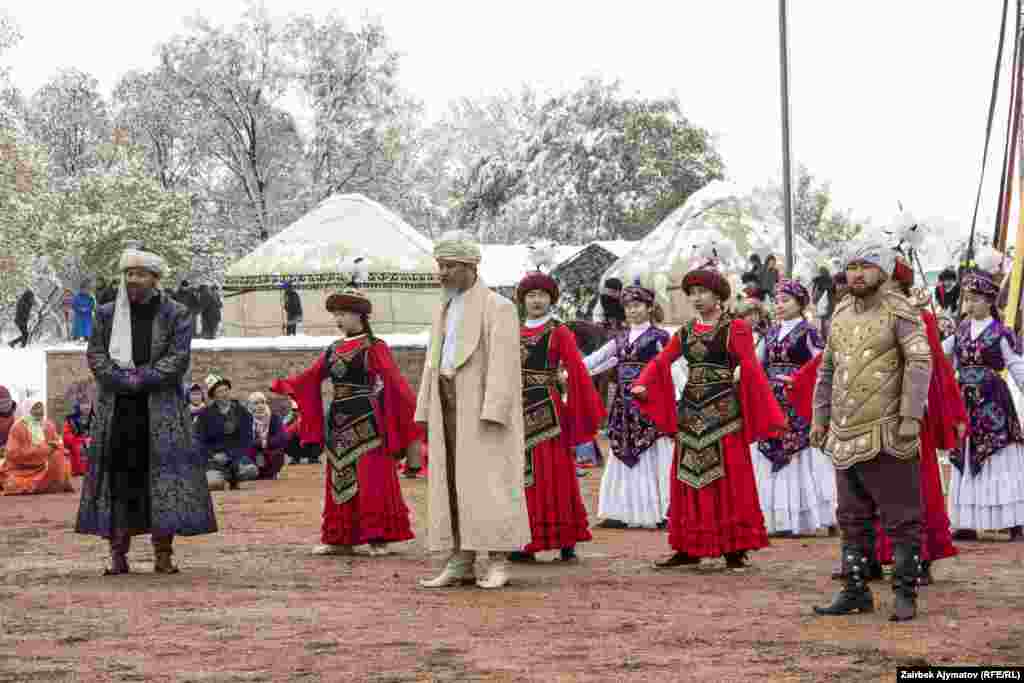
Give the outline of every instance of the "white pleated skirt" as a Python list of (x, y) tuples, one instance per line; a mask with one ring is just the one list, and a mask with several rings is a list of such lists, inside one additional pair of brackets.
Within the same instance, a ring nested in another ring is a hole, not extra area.
[(952, 529), (1000, 530), (1024, 524), (1024, 448), (1019, 444), (1011, 444), (988, 457), (977, 476), (973, 476), (970, 471), (970, 455), (967, 456), (963, 475), (956, 467), (952, 467), (949, 488), (949, 515)]
[(836, 525), (837, 496), (835, 470), (830, 458), (818, 449), (809, 447), (793, 458), (789, 464), (777, 472), (772, 472), (772, 462), (762, 454), (756, 443), (751, 446), (751, 452), (760, 503), (768, 533), (789, 532), (796, 534), (812, 534), (820, 529)]
[(613, 455), (607, 457), (599, 491), (598, 518), (621, 521), (631, 527), (654, 528), (667, 518), (670, 494), (670, 476), (674, 452), (674, 441), (669, 437), (661, 437), (647, 450), (642, 453), (636, 466), (630, 468)]

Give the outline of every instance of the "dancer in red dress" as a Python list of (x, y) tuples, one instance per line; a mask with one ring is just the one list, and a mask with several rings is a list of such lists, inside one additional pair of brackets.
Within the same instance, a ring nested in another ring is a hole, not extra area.
[(394, 460), (421, 434), (413, 421), (416, 398), (397, 367), (385, 343), (373, 336), (368, 320), (372, 308), (369, 300), (356, 290), (346, 290), (329, 297), (326, 305), (347, 337), (331, 344), (313, 366), (298, 375), (274, 382), (271, 390), (276, 393), (294, 396), (302, 416), (302, 443), (323, 443), (325, 431), (320, 385), (328, 377), (333, 385), (333, 399), (328, 408), (326, 418), (328, 427), (326, 488), (321, 536), (322, 543), (312, 551), (319, 555), (351, 555), (354, 546), (369, 544), (370, 555), (388, 555), (387, 543), (413, 539), (409, 510), (403, 500)]
[[(560, 550), (562, 561), (576, 561), (575, 545), (592, 538), (576, 472), (574, 449), (577, 445), (591, 441), (605, 416), (604, 407), (579, 353), (574, 335), (570, 329), (552, 316), (551, 307), (559, 298), (559, 288), (554, 279), (540, 271), (529, 274), (520, 282), (516, 292), (518, 301), (526, 313), (526, 322), (521, 328), (521, 341), (526, 458), (525, 485), (532, 540), (522, 552), (510, 553), (509, 561), (534, 561), (536, 551)], [(564, 371), (568, 400), (564, 403), (558, 389), (560, 367)]]
[[(710, 262), (684, 276), (682, 286), (699, 316), (675, 333), (667, 347), (643, 370), (632, 389), (642, 412), (654, 422), (660, 431), (677, 434), (671, 481), (668, 527), (673, 556), (656, 564), (657, 568), (699, 564), (701, 558), (724, 556), (729, 569), (744, 569), (747, 552), (769, 546), (750, 456), (751, 442), (782, 436), (787, 422), (755, 353), (751, 328), (745, 321), (734, 319), (721, 305), (731, 297), (729, 283)], [(671, 375), (671, 364), (682, 356), (688, 365), (688, 380), (677, 408)]]

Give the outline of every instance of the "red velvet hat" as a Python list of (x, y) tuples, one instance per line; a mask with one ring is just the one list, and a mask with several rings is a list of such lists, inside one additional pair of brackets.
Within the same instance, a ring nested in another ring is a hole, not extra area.
[(527, 293), (534, 290), (539, 290), (547, 292), (550, 295), (552, 304), (556, 303), (560, 294), (558, 284), (551, 276), (539, 271), (529, 273), (521, 280), (516, 289), (516, 297), (518, 302), (522, 303)]
[(349, 288), (331, 295), (326, 302), (326, 310), (331, 313), (347, 311), (369, 316), (372, 312), (372, 305), (368, 298), (357, 290)]
[(682, 283), (682, 289), (688, 296), (690, 289), (694, 286), (701, 286), (713, 292), (723, 301), (728, 300), (731, 295), (731, 287), (728, 281), (715, 266), (713, 261), (709, 261), (703, 265), (688, 272), (684, 277)]
[(909, 286), (913, 286), (915, 277), (913, 269), (909, 262), (900, 254), (897, 253), (892, 276), (894, 281)]

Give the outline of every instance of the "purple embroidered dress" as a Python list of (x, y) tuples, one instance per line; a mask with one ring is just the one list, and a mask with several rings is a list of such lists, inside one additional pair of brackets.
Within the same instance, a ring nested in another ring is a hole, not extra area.
[(764, 339), (764, 352), (761, 360), (776, 399), (787, 417), (790, 428), (781, 439), (764, 440), (758, 444), (761, 454), (771, 461), (773, 473), (787, 466), (795, 455), (809, 448), (810, 425), (807, 420), (797, 414), (786, 395), (786, 385), (781, 378), (794, 375), (805, 363), (813, 359), (815, 355), (811, 349), (821, 349), (822, 345), (818, 332), (804, 320), (800, 320), (787, 334), (782, 334), (782, 325), (773, 325), (768, 331)]
[(968, 412), (970, 436), (965, 448), (962, 444), (950, 453), (950, 460), (963, 475), (965, 466), (965, 455), (969, 454), (971, 476), (977, 476), (991, 456), (1013, 443), (1024, 443), (1024, 434), (1007, 383), (1000, 374), (1007, 366), (1003, 351), (1003, 341), (1019, 356), (1023, 352), (1021, 339), (999, 321), (993, 319), (979, 336), (972, 339), (971, 320), (962, 322), (954, 338), (954, 350), (964, 402)]
[(670, 490), (670, 475), (674, 450), (672, 438), (660, 432), (637, 408), (631, 392), (632, 385), (646, 364), (668, 344), (670, 336), (665, 330), (648, 325), (632, 328), (620, 334), (585, 359), (585, 364), (592, 375), (614, 368), (615, 391), (608, 420), (608, 433), (613, 457), (608, 458), (601, 482), (597, 516), (606, 520), (614, 520), (632, 527), (654, 528), (667, 518)]
[(809, 444), (810, 424), (795, 411), (788, 398), (782, 378), (793, 375), (821, 352), (822, 342), (817, 331), (803, 319), (798, 318), (771, 325), (759, 347), (759, 357), (771, 385), (775, 397), (787, 418), (790, 428), (781, 438), (762, 441), (750, 447), (759, 499), (767, 530), (770, 534), (786, 532), (804, 534), (836, 524), (836, 484), (835, 471), (829, 458)]
[(651, 326), (631, 343), (628, 340), (628, 332), (620, 334), (615, 338), (617, 365), (617, 387), (608, 422), (608, 433), (613, 455), (629, 467), (635, 467), (642, 453), (650, 448), (660, 435), (653, 423), (641, 415), (636, 406), (631, 392), (632, 384), (647, 363), (654, 358), (669, 341), (670, 335), (664, 330)]

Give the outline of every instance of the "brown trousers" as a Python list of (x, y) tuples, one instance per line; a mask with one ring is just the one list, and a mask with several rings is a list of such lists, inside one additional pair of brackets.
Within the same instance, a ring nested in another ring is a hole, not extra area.
[(875, 459), (855, 464), (847, 470), (836, 470), (838, 506), (837, 515), (844, 543), (867, 550), (873, 531), (873, 521), (876, 513), (880, 516), (882, 527), (894, 545), (918, 545), (920, 541), (921, 520), (920, 463), (919, 459), (903, 460), (882, 451)]
[(460, 534), (458, 500), (456, 482), (456, 434), (457, 404), (455, 382), (455, 377), (439, 376), (439, 384), (446, 457), (446, 468), (448, 496), (453, 539), (453, 549), (457, 554), (461, 549), (461, 538)]

